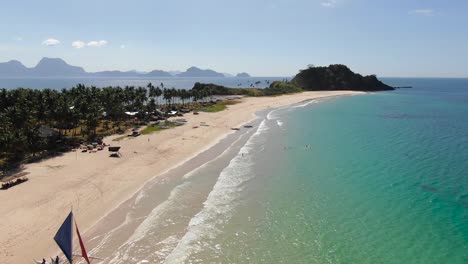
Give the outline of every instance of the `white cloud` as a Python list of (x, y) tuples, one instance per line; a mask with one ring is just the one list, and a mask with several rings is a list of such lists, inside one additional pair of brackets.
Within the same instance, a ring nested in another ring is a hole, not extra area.
[(418, 10), (414, 10), (409, 13), (423, 15), (428, 15), (428, 16), (433, 14), (434, 12), (434, 10), (430, 9), (416, 9)]
[(21, 37), (17, 37), (16, 40), (19, 41), (23, 41), (23, 38)]
[(72, 47), (79, 49), (84, 48), (82, 47), (86, 46), (86, 43), (82, 41), (78, 40), (77, 41), (73, 41), (72, 43)]
[(123, 45), (120, 45), (121, 50), (122, 49), (125, 49), (126, 47), (126, 46), (122, 44)]
[(59, 45), (60, 43), (60, 41), (56, 39), (52, 38), (50, 38), (45, 40), (41, 43), (44, 45), (48, 46), (52, 46)]
[(91, 41), (87, 43), (87, 46), (92, 47), (102, 47), (107, 45), (109, 43), (105, 40), (101, 40), (99, 41)]
[(337, 3), (336, 4), (336, 0), (327, 0), (323, 2), (320, 4), (324, 7), (331, 8), (335, 7)]

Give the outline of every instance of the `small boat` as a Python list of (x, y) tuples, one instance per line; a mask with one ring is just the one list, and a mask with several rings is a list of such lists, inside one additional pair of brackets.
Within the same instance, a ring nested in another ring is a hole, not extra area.
[(239, 128), (231, 128), (231, 130), (236, 130), (236, 131), (241, 129)]
[(250, 125), (245, 125), (244, 128), (252, 128), (254, 126)]

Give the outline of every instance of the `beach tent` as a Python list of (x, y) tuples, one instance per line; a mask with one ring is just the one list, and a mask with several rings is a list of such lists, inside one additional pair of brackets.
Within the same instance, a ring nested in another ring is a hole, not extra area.
[(119, 146), (109, 146), (108, 149), (109, 152), (111, 152), (111, 155), (109, 156), (114, 157), (120, 157), (121, 155), (119, 151), (121, 147)]
[(137, 112), (131, 112), (127, 111), (126, 113), (125, 111), (125, 114), (130, 116), (134, 116), (139, 113)]

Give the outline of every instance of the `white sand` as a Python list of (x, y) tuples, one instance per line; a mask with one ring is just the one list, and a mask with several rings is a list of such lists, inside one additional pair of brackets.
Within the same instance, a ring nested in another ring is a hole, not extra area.
[[(82, 234), (100, 219), (134, 194), (150, 179), (178, 165), (211, 146), (228, 133), (232, 133), (231, 127), (237, 127), (255, 118), (254, 113), (265, 108), (283, 106), (311, 99), (330, 96), (360, 94), (360, 92), (340, 91), (328, 91), (326, 92), (306, 92), (298, 94), (273, 97), (244, 98), (241, 103), (229, 106), (228, 110), (215, 113), (186, 114), (187, 125), (145, 136), (113, 142), (114, 136), (104, 139), (106, 143), (121, 146), (122, 158), (110, 158), (107, 150), (94, 153), (72, 152), (44, 161), (27, 165), (25, 171), (29, 172), (29, 181), (5, 191), (0, 191), (0, 263), (29, 263), (33, 258), (40, 259), (54, 254), (59, 250), (53, 240), (53, 236), (72, 206)], [(201, 122), (206, 122), (209, 126), (199, 126)], [(196, 124), (200, 128), (193, 129)]]

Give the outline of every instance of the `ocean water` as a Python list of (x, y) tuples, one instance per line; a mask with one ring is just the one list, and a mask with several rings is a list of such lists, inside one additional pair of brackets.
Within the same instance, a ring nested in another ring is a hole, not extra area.
[[(226, 150), (219, 151), (214, 159), (195, 170), (171, 177), (161, 178), (149, 185), (133, 200), (122, 224), (94, 240), (93, 254), (109, 256), (103, 263), (452, 263), (468, 263), (468, 79), (392, 79), (383, 80), (394, 86), (412, 85), (414, 89), (321, 99), (259, 113), (259, 119), (253, 123), (254, 127), (223, 143)], [(106, 243), (121, 245), (117, 248), (106, 248)]]
[(207, 83), (212, 83), (234, 88), (241, 87), (248, 87), (263, 88), (267, 87), (269, 82), (286, 79), (290, 79), (291, 78), (279, 77), (252, 77), (248, 78), (226, 77), (171, 77), (141, 78), (133, 78), (123, 77), (117, 78), (99, 77), (77, 78), (73, 77), (67, 78), (52, 78), (46, 77), (44, 78), (0, 78), (0, 88), (13, 89), (18, 87), (40, 89), (48, 88), (53, 89), (71, 88), (79, 84), (84, 84), (88, 86), (104, 87), (107, 86), (140, 86), (145, 87), (150, 82), (154, 85), (160, 85), (162, 82), (166, 88), (187, 89), (191, 89), (196, 82)]
[[(413, 85), (414, 89), (402, 89), (398, 91), (320, 100), (280, 109), (268, 115), (244, 152), (245, 163), (236, 171), (225, 169), (232, 179), (243, 178), (248, 169), (248, 178), (240, 184), (234, 184), (236, 193), (235, 204), (227, 215), (224, 211), (211, 222), (206, 215), (215, 214), (221, 207), (212, 208), (210, 198), (223, 202), (223, 196), (208, 197), (205, 206), (195, 218), (195, 222), (179, 245), (177, 254), (185, 255), (182, 262), (217, 263), (468, 263), (468, 80), (432, 79), (388, 79), (391, 85)], [(231, 184), (226, 184), (219, 192), (230, 196)], [(222, 184), (222, 174), (216, 184)], [(219, 191), (215, 185), (213, 192)]]

